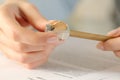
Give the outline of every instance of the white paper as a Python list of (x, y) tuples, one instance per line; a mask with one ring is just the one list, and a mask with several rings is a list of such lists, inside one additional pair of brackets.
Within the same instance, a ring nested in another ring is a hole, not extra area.
[(116, 58), (112, 52), (104, 52), (97, 49), (96, 50), (96, 46), (97, 42), (95, 41), (88, 40), (75, 38), (69, 38), (66, 42), (66, 43), (57, 48), (53, 53), (50, 58), (48, 62), (44, 65), (36, 69), (30, 70), (24, 68), (14, 62), (9, 60), (2, 55), (0, 55), (0, 80), (120, 80), (120, 59)]

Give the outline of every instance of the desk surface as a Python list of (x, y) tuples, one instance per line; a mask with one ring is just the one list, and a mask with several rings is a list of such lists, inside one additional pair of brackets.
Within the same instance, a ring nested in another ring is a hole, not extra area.
[[(57, 48), (56, 49), (51, 56), (48, 62), (49, 63), (47, 63), (39, 68), (34, 70), (28, 70), (20, 66), (14, 62), (7, 59), (3, 56), (1, 54), (0, 59), (0, 80), (44, 80), (83, 80), (99, 80), (103, 78), (107, 78), (103, 80), (109, 80), (108, 76), (110, 76), (110, 74), (113, 78), (115, 77), (119, 77), (116, 79), (112, 79), (115, 80), (119, 80), (120, 78), (118, 75), (120, 64), (120, 60), (114, 56), (115, 55), (111, 52), (106, 52), (96, 49), (96, 44), (99, 42), (88, 40), (76, 38), (69, 38), (66, 42)], [(112, 69), (112, 73), (108, 72), (111, 71)], [(42, 79), (37, 79), (41, 77)], [(114, 72), (114, 75), (111, 75), (113, 74)], [(93, 76), (97, 75), (96, 76), (96, 77)], [(102, 72), (102, 76), (101, 74)], [(105, 74), (106, 72), (106, 76)]]

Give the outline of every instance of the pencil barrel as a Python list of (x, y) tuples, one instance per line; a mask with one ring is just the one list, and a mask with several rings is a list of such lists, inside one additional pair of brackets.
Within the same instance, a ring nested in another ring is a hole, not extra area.
[(114, 37), (107, 36), (96, 34), (95, 34), (84, 32), (77, 31), (71, 30), (70, 32), (70, 36), (75, 37), (87, 39), (101, 41), (105, 41), (113, 38)]

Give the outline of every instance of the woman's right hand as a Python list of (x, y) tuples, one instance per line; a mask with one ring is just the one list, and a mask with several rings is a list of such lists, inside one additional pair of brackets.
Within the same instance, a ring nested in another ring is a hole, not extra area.
[[(50, 22), (48, 21), (42, 16), (41, 15), (34, 5), (33, 5), (25, 0), (9, 0), (0, 6), (0, 48), (3, 53), (9, 58), (16, 61), (22, 65), (28, 68), (34, 68), (46, 62), (50, 54), (59, 43), (59, 42), (57, 39), (57, 35), (56, 35), (52, 33), (44, 32), (46, 24)], [(30, 26), (31, 26), (39, 31), (38, 32), (34, 32), (33, 30), (27, 28)]]

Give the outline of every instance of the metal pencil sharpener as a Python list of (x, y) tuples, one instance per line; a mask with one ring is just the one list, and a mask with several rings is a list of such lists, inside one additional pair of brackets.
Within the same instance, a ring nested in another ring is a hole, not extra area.
[(59, 40), (65, 40), (69, 37), (70, 33), (70, 31), (68, 25), (61, 21), (54, 21), (46, 25), (46, 30), (44, 31), (48, 32), (52, 32), (56, 34), (57, 34)]

